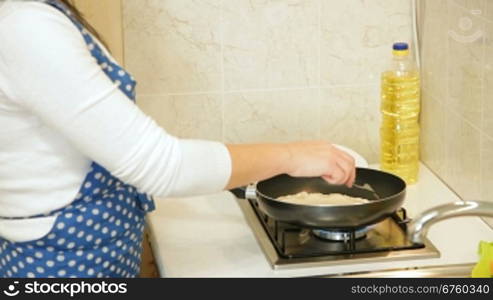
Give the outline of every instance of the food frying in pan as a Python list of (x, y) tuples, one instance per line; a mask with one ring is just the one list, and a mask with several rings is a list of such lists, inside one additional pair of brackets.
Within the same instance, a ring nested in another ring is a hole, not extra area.
[(371, 202), (367, 199), (345, 195), (338, 193), (325, 194), (319, 193), (311, 193), (304, 191), (299, 193), (291, 195), (288, 195), (277, 198), (278, 200), (295, 204), (312, 205), (334, 206), (349, 205), (356, 205)]

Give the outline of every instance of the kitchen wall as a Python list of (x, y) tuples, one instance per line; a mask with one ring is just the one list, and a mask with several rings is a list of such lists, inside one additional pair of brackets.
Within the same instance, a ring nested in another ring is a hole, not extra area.
[(126, 66), (138, 80), (138, 101), (140, 106), (170, 132), (181, 137), (210, 139), (233, 143), (258, 142), (281, 142), (297, 140), (324, 139), (351, 147), (373, 162), (378, 161), (379, 121), (379, 77), (390, 56), (392, 41), (411, 39), (410, 0), (148, 0), (124, 0), (123, 4), (125, 55)]
[[(421, 121), (422, 125), (422, 157), (425, 163), (449, 185), (462, 199), (471, 200), (480, 199), (493, 202), (493, 42), (493, 0), (438, 0), (426, 1), (420, 0), (423, 25), (421, 29), (423, 58), (423, 92)], [(493, 218), (487, 221), (493, 226)]]
[(98, 32), (103, 38), (106, 44), (109, 48), (114, 58), (119, 62), (123, 64), (124, 63), (123, 54), (123, 39), (122, 16), (122, 5), (121, 0), (73, 0), (73, 2), (87, 20)]

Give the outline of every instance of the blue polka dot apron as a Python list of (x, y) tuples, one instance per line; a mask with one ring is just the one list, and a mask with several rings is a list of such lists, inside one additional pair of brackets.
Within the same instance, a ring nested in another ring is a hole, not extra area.
[[(145, 214), (154, 209), (154, 202), (150, 197), (137, 191), (135, 187), (126, 184), (113, 176), (101, 166), (93, 162), (90, 171), (84, 180), (74, 201), (67, 206), (42, 216), (56, 216), (55, 224), (48, 234), (37, 240), (25, 242), (13, 242), (0, 238), (0, 276), (7, 277), (135, 277), (139, 275)], [(41, 0), (64, 13), (80, 31), (90, 52), (105, 73), (131, 101), (135, 101), (135, 81), (123, 68), (109, 59), (87, 31), (77, 20), (63, 3), (56, 0)], [(40, 217), (41, 215), (24, 218), (9, 218), (12, 219), (23, 219)]]

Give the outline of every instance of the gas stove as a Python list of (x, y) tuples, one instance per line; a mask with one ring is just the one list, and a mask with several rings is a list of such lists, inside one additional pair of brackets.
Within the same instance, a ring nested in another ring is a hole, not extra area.
[[(407, 224), (410, 220), (406, 217), (406, 211), (401, 209), (393, 215), (382, 221), (369, 227), (342, 231), (338, 230), (305, 228), (274, 220), (262, 212), (255, 200), (248, 200), (239, 198), (238, 203), (267, 259), (273, 269), (280, 269), (314, 267), (346, 264), (358, 264), (363, 263), (432, 258), (440, 257), (440, 253), (429, 240), (425, 239), (424, 244), (413, 244), (406, 237)], [(241, 197), (241, 192), (233, 192), (237, 197)]]

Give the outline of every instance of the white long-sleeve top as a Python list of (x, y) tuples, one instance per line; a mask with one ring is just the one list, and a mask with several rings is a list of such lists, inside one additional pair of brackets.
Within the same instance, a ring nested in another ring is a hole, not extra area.
[[(157, 196), (179, 196), (214, 192), (221, 190), (226, 186), (231, 174), (231, 161), (229, 153), (224, 144), (217, 142), (179, 139), (168, 134), (133, 104), (104, 73), (90, 53), (80, 32), (66, 16), (51, 6), (34, 1), (0, 1), (0, 216), (9, 217), (30, 216), (48, 212), (67, 205), (73, 201), (93, 160), (123, 181), (136, 187), (142, 192)], [(54, 217), (23, 220), (0, 220), (0, 236), (15, 241), (24, 241), (42, 237), (52, 228)]]

